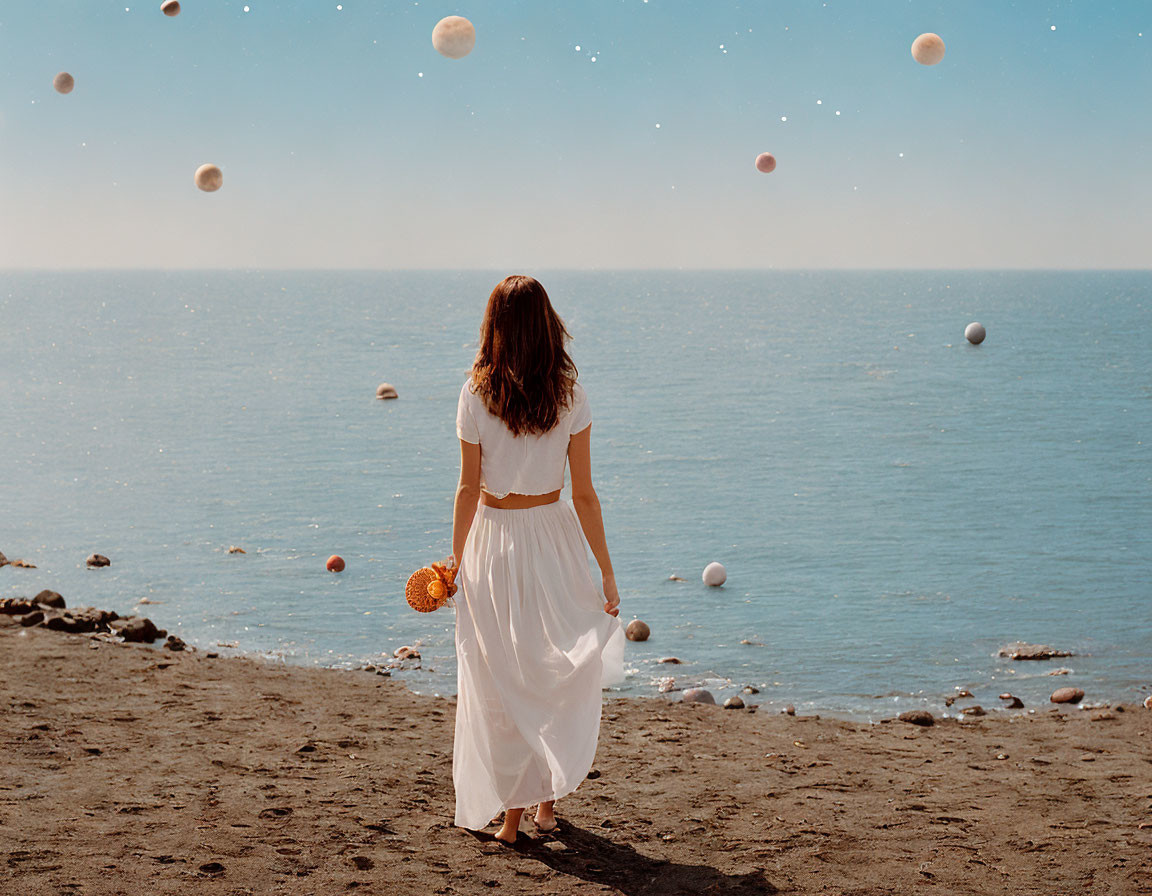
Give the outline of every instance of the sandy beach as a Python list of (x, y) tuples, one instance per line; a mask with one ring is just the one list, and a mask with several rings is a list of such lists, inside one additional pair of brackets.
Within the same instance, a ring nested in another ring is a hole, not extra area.
[(558, 804), (561, 830), (534, 838), (517, 852), (452, 825), (453, 700), (418, 695), (372, 672), (311, 669), (193, 650), (179, 652), (32, 627), (0, 614), (0, 681), (4, 710), (0, 767), (0, 890), (7, 894), (204, 893), (488, 893), (625, 894), (732, 893), (1152, 893), (1152, 713), (1137, 705), (1090, 710), (1042, 708), (918, 726), (898, 721), (870, 724), (640, 699), (606, 699), (594, 777)]

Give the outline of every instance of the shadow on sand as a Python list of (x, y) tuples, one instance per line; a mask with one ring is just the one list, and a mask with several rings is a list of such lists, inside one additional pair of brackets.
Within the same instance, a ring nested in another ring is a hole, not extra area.
[[(522, 836), (511, 849), (556, 871), (596, 884), (611, 887), (627, 896), (678, 896), (690, 894), (723, 894), (727, 896), (761, 896), (780, 892), (758, 871), (741, 874), (726, 874), (708, 865), (687, 865), (645, 856), (628, 844), (612, 841), (563, 821), (556, 831), (538, 841)], [(478, 839), (495, 843), (491, 833), (471, 832)]]

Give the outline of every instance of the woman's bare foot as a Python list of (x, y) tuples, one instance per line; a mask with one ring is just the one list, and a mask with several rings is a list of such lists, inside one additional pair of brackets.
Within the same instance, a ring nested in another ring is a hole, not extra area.
[(518, 809), (509, 809), (505, 810), (503, 823), (499, 831), (494, 835), (496, 839), (507, 844), (514, 844), (516, 841), (520, 822), (524, 811), (523, 807)]
[(538, 830), (544, 833), (554, 830), (557, 826), (557, 821), (554, 814), (554, 810), (555, 800), (540, 803), (538, 809), (534, 818), (534, 822)]

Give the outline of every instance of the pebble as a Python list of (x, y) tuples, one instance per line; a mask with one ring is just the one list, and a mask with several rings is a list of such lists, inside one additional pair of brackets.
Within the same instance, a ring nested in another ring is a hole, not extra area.
[(978, 345), (982, 343), (986, 337), (986, 330), (984, 326), (978, 322), (971, 322), (965, 329), (964, 336), (967, 341), (974, 345)]
[(385, 382), (380, 384), (376, 391), (376, 397), (381, 400), (394, 399), (398, 398), (397, 390), (389, 383)]
[(784, 707), (783, 712), (788, 715), (793, 716), (796, 714), (796, 710), (793, 704), (789, 704)]
[(326, 568), (328, 571), (337, 573), (342, 572), (345, 568), (345, 561), (338, 555), (331, 555), (326, 562)]
[(1018, 709), (1024, 707), (1024, 703), (1017, 697), (1009, 693), (1005, 693), (998, 696), (1000, 700), (1008, 701), (1006, 708), (1011, 709)]
[(30, 562), (22, 559), (9, 561), (9, 565), (18, 568), (36, 569), (38, 567)]
[(1152, 695), (1150, 695), (1144, 699), (1143, 704), (1144, 708), (1152, 710)]
[(679, 658), (674, 656), (665, 657), (658, 660), (658, 663), (663, 664), (681, 664), (682, 662)]
[(668, 577), (667, 581), (685, 582), (685, 579), (677, 575), (673, 574)]
[(40, 623), (44, 620), (45, 614), (41, 611), (37, 610), (20, 617), (20, 624), (24, 627), (30, 627)]
[(1073, 687), (1063, 687), (1054, 691), (1050, 697), (1050, 701), (1054, 703), (1069, 703), (1074, 704), (1080, 702), (1086, 694), (1082, 689)]
[(127, 642), (150, 643), (161, 637), (165, 637), (150, 619), (143, 617), (130, 617), (111, 621), (109, 626)]
[(974, 695), (967, 689), (957, 689), (957, 694), (955, 695), (957, 699), (973, 698)]
[(986, 715), (986, 713), (981, 706), (977, 705), (965, 707), (960, 710), (963, 715), (973, 717)]
[(179, 0), (164, 0), (161, 5), (161, 10), (163, 14), (170, 17), (174, 17), (178, 15), (180, 11), (180, 5)]
[(601, 772), (596, 769), (591, 769), (587, 774), (586, 778), (590, 780), (594, 780), (601, 777)]
[(418, 660), (421, 659), (421, 655), (417, 649), (411, 646), (401, 646), (394, 651), (394, 658), (402, 660), (414, 659)]
[(187, 646), (185, 642), (177, 636), (169, 635), (164, 646), (165, 648), (174, 652), (185, 651)]
[(681, 702), (686, 703), (699, 703), (715, 705), (715, 700), (713, 696), (707, 689), (701, 688), (689, 688), (684, 691), (681, 698)]
[(1008, 754), (1002, 753), (998, 753), (995, 758), (998, 760), (1006, 760), (1009, 758)]
[(0, 567), (6, 566), (9, 562), (6, 557), (2, 551), (0, 551)]
[(74, 77), (69, 72), (60, 72), (54, 77), (53, 82), (54, 89), (61, 94), (68, 94), (74, 89), (75, 81)]
[(657, 682), (658, 686), (658, 691), (661, 693), (667, 693), (677, 689), (674, 678), (670, 677), (666, 677), (661, 679)]
[(743, 692), (749, 694), (756, 694), (761, 693), (757, 687), (750, 685), (744, 687)]
[(87, 557), (85, 562), (88, 567), (95, 568), (106, 567), (110, 565), (110, 560), (106, 556), (94, 553)]
[(1051, 676), (1062, 675), (1066, 675), (1071, 673), (1073, 671), (1070, 669), (1061, 667), (1057, 669), (1049, 671), (1045, 674)]
[(926, 710), (919, 709), (902, 712), (898, 716), (898, 720), (922, 726), (929, 726), (934, 725), (935, 719), (933, 715)]
[(241, 547), (233, 545), (229, 547), (227, 552), (230, 554), (246, 554), (247, 552)]
[(734, 695), (727, 698), (723, 704), (723, 708), (728, 709), (741, 709), (745, 707), (744, 701), (738, 696)]
[(642, 642), (649, 639), (651, 632), (650, 627), (641, 620), (637, 619), (631, 621), (628, 625), (625, 632), (627, 639), (636, 642)]

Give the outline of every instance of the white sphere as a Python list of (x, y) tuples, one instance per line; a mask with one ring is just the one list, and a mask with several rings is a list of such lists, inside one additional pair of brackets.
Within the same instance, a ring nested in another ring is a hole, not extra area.
[(964, 335), (967, 340), (974, 345), (978, 345), (983, 342), (986, 336), (986, 331), (984, 326), (978, 322), (972, 322), (965, 328)]
[(919, 35), (912, 44), (911, 51), (913, 58), (922, 65), (934, 65), (940, 62), (945, 54), (945, 46), (943, 41), (937, 34), (929, 32)]
[(75, 81), (73, 76), (67, 72), (60, 72), (54, 77), (53, 84), (55, 90), (61, 94), (69, 94), (74, 88)]
[(475, 44), (475, 30), (473, 24), (466, 18), (459, 16), (449, 16), (440, 20), (433, 29), (432, 42), (435, 49), (444, 56), (455, 59), (459, 59), (470, 53)]
[(206, 164), (199, 167), (195, 173), (194, 178), (196, 186), (201, 190), (207, 192), (213, 192), (219, 189), (222, 185), (222, 172), (215, 164)]
[(712, 562), (707, 565), (703, 571), (702, 578), (705, 585), (716, 587), (723, 585), (726, 580), (726, 570), (724, 566), (718, 562)]

